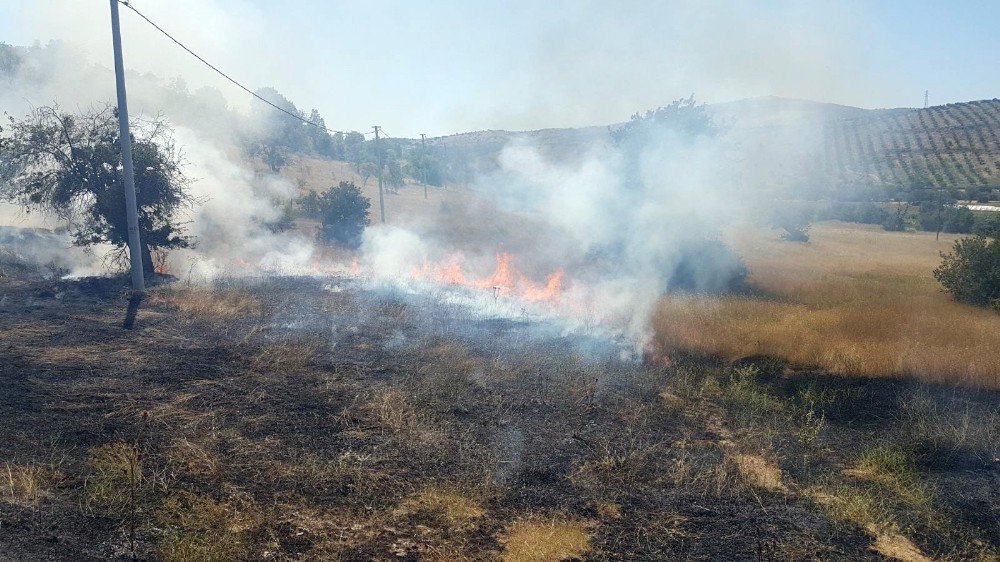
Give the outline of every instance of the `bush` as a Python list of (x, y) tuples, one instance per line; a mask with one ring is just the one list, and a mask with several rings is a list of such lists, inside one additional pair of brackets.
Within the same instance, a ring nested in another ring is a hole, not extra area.
[(996, 212), (984, 212), (977, 215), (973, 231), (974, 234), (995, 238), (1000, 238), (1000, 213)]
[(831, 205), (822, 216), (824, 218), (864, 224), (876, 224), (881, 225), (887, 222), (890, 217), (890, 212), (884, 205), (868, 202), (859, 203), (845, 202), (839, 202)]
[(804, 206), (792, 206), (786, 205), (774, 210), (772, 217), (772, 225), (785, 231), (781, 236), (782, 240), (798, 242), (809, 242), (809, 236), (808, 232), (813, 216), (812, 210)]
[(730, 248), (720, 241), (708, 239), (691, 240), (682, 246), (678, 258), (668, 276), (667, 289), (671, 291), (693, 293), (720, 293), (744, 291), (747, 287), (746, 279), (748, 272), (740, 257)]
[(943, 256), (942, 264), (934, 272), (934, 276), (958, 301), (981, 306), (996, 305), (1000, 297), (1000, 242), (979, 235), (956, 240), (952, 253)]
[(965, 207), (955, 207), (948, 205), (942, 205), (930, 202), (925, 202), (920, 204), (918, 220), (922, 230), (934, 232), (938, 231), (952, 233), (971, 233), (975, 222), (974, 216), (971, 210)]
[(315, 205), (315, 210), (321, 222), (319, 237), (323, 241), (336, 243), (350, 247), (357, 247), (360, 243), (365, 227), (369, 224), (369, 216), (370, 200), (362, 195), (360, 189), (352, 182), (340, 182), (340, 184), (312, 200), (305, 202), (311, 205)]
[(908, 206), (901, 206), (889, 211), (882, 223), (883, 228), (887, 231), (900, 232), (907, 230), (907, 215), (909, 208)]

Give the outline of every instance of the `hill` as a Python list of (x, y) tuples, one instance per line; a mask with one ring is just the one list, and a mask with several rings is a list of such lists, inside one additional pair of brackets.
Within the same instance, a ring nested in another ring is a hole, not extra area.
[[(924, 108), (868, 109), (810, 101), (768, 97), (709, 105), (716, 119), (732, 130), (747, 155), (747, 167), (763, 183), (836, 189), (848, 186), (886, 189), (891, 197), (896, 191), (920, 188), (967, 190), (1000, 186), (1000, 100), (983, 100)], [(519, 132), (495, 130), (465, 133), (430, 139), (432, 144), (445, 150), (451, 159), (464, 159), (476, 170), (488, 169), (506, 143), (518, 138), (535, 145), (547, 156), (564, 161), (610, 143), (609, 130), (617, 124), (604, 127), (567, 128)]]
[(826, 131), (821, 163), (826, 175), (845, 180), (867, 178), (875, 184), (903, 187), (920, 186), (954, 189), (1000, 185), (1000, 99), (934, 106), (922, 109), (871, 112), (854, 117), (829, 121)]

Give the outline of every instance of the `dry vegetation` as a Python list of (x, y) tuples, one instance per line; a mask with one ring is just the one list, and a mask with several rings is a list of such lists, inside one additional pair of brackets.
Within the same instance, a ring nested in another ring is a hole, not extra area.
[(930, 272), (940, 263), (940, 252), (950, 250), (953, 238), (945, 234), (938, 242), (933, 233), (894, 233), (853, 225), (826, 223), (813, 228), (811, 242), (804, 244), (779, 241), (771, 232), (742, 232), (737, 243), (749, 266), (753, 285), (764, 294), (750, 297), (669, 297), (662, 300), (654, 324), (657, 336), (666, 350), (714, 355), (732, 359), (758, 355), (769, 355), (803, 367), (817, 367), (833, 373), (872, 376), (916, 377), (928, 381), (1000, 388), (1000, 316), (993, 311), (959, 304), (942, 291)]
[[(49, 297), (52, 282), (5, 280), (0, 291), (17, 314), (0, 315), (0, 374), (8, 384), (0, 399), (0, 552), (15, 559), (80, 561), (135, 558), (170, 562), (248, 560), (653, 560), (948, 559), (995, 560), (1000, 553), (996, 506), (1000, 418), (995, 391), (931, 387), (907, 381), (829, 377), (808, 373), (784, 378), (782, 361), (758, 357), (729, 365), (707, 360), (677, 360), (670, 366), (622, 361), (613, 347), (584, 354), (567, 338), (533, 331), (537, 326), (480, 318), (436, 301), (360, 289), (325, 291), (322, 282), (299, 279), (248, 280), (209, 287), (158, 287), (140, 307), (131, 330), (121, 327), (128, 305), (113, 280), (55, 283), (61, 298)], [(142, 351), (147, 361), (57, 364), (36, 350), (54, 338), (64, 347), (101, 345), (110, 358)], [(14, 329), (29, 320), (36, 330)]]

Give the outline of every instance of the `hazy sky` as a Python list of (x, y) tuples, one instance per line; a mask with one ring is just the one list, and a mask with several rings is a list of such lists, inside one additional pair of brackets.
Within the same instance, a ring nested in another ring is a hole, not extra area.
[[(759, 2), (695, 0), (631, 2), (584, 1), (413, 1), (134, 0), (132, 4), (217, 65), (252, 87), (274, 86), (304, 109), (318, 108), (330, 127), (362, 130), (379, 123), (393, 136), (435, 135), (487, 128), (524, 129), (610, 123), (627, 119), (630, 114), (693, 93), (702, 101), (715, 102), (767, 95), (802, 98), (868, 107), (920, 106), (927, 88), (933, 104), (1000, 97), (1000, 2), (854, 1), (825, 2), (772, 0)], [(111, 66), (108, 1), (101, 0), (0, 0), (0, 41), (17, 44), (60, 39), (73, 42), (93, 60)], [(245, 94), (209, 72), (126, 9), (122, 8), (126, 65), (132, 70), (153, 72), (165, 78), (182, 76), (191, 89), (212, 84), (238, 105), (248, 103)]]

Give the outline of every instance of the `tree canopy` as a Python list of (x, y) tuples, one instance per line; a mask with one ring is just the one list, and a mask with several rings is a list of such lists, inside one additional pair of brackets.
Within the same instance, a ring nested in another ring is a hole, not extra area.
[[(76, 245), (110, 244), (118, 250), (116, 257), (124, 258), (128, 239), (117, 109), (112, 107), (88, 110), (76, 115), (63, 112), (57, 107), (39, 107), (20, 122), (10, 116), (8, 129), (0, 138), (0, 198), (34, 209), (53, 213), (71, 224)], [(182, 159), (173, 142), (169, 128), (161, 121), (134, 123), (132, 144), (143, 266), (148, 275), (153, 272), (152, 252), (190, 246), (191, 241), (184, 233), (176, 215), (180, 206), (189, 200), (186, 191), (189, 181), (182, 171)]]
[(324, 241), (355, 248), (360, 244), (362, 235), (369, 222), (370, 200), (362, 195), (360, 189), (352, 182), (340, 182), (338, 186), (334, 187), (318, 196), (312, 193), (300, 201), (306, 213), (318, 217), (321, 223), (319, 238)]

